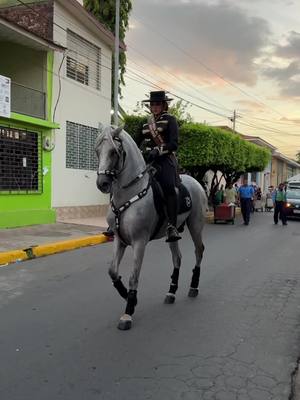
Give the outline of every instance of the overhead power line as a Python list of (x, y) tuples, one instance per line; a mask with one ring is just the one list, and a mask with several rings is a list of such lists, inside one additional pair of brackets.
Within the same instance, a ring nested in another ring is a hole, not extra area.
[[(181, 78), (177, 75), (174, 74), (169, 71), (162, 70), (161, 66), (148, 57), (140, 51), (130, 45), (131, 46), (127, 46), (140, 55), (141, 55), (149, 62), (160, 69), (161, 70), (166, 74), (170, 75), (171, 77), (176, 79), (176, 83), (178, 81), (183, 83), (183, 84), (191, 89), (196, 92), (199, 92), (203, 96), (211, 100), (211, 98), (203, 93), (201, 92), (193, 86), (189, 84), (188, 84)], [(216, 108), (217, 108), (231, 112), (231, 110), (217, 102), (212, 103), (199, 97), (198, 93), (197, 93), (197, 97), (194, 96), (190, 94), (187, 95), (198, 100), (208, 105), (210, 105)], [(133, 60), (129, 60), (132, 62), (143, 69), (143, 73), (144, 72), (144, 68)]]

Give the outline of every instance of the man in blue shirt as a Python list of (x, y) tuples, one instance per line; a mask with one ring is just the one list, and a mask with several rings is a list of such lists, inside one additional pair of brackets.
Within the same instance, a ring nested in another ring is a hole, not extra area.
[(241, 211), (244, 221), (244, 225), (249, 225), (251, 209), (251, 205), (254, 195), (254, 191), (253, 187), (248, 185), (248, 182), (245, 178), (243, 184), (239, 189), (239, 199), (241, 207)]

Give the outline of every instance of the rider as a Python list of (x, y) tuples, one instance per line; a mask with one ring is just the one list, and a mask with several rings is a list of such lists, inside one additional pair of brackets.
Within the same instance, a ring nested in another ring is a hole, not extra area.
[(176, 227), (177, 221), (177, 210), (178, 210), (176, 189), (175, 191), (177, 176), (177, 162), (175, 154), (178, 147), (178, 125), (175, 117), (168, 113), (168, 104), (172, 99), (167, 97), (165, 91), (151, 91), (149, 99), (143, 100), (144, 103), (149, 103), (151, 114), (148, 119), (148, 123), (143, 125), (142, 133), (135, 139), (142, 151), (147, 163), (153, 162), (153, 166), (157, 169), (156, 178), (162, 188), (166, 201), (168, 224), (166, 234), (167, 237), (166, 242), (172, 242), (181, 239)]

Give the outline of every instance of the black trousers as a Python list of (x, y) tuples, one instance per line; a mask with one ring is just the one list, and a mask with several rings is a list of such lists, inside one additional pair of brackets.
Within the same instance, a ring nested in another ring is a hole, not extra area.
[(168, 218), (170, 224), (176, 227), (177, 221), (178, 204), (177, 199), (176, 189), (177, 175), (177, 164), (174, 156), (173, 160), (173, 156), (162, 156), (154, 163), (154, 167), (158, 170), (155, 176), (162, 188), (166, 201), (167, 214)]
[(275, 201), (274, 217), (274, 221), (277, 225), (278, 221), (278, 216), (279, 216), (282, 222), (282, 224), (286, 224), (286, 217), (284, 207), (284, 202), (282, 201)]
[(244, 222), (247, 224), (248, 224), (250, 220), (250, 216), (252, 204), (252, 200), (249, 198), (241, 198), (241, 211), (243, 218)]

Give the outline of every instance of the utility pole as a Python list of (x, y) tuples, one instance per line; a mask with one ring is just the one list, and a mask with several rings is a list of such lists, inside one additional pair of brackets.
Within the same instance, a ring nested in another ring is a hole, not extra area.
[(116, 0), (116, 8), (115, 13), (116, 11), (115, 20), (115, 54), (114, 59), (115, 63), (114, 74), (114, 125), (118, 127), (118, 103), (119, 81), (119, 37), (120, 15), (120, 0)]
[(235, 134), (236, 119), (237, 117), (236, 113), (236, 110), (234, 110), (232, 119), (231, 120), (233, 124), (233, 127), (232, 128)]

